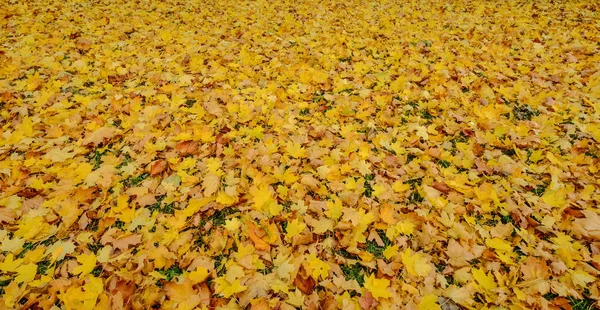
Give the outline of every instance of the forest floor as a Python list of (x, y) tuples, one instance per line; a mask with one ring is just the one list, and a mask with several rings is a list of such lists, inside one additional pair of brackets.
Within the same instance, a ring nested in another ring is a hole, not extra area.
[(359, 1), (355, 0), (129, 1), (6, 1), (0, 7), (0, 308), (65, 309), (421, 309), (596, 309), (600, 298), (600, 5), (594, 1)]

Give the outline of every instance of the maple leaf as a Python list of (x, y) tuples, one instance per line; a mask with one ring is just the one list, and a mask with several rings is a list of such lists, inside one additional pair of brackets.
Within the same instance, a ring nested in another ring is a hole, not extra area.
[(215, 293), (220, 294), (227, 298), (227, 297), (231, 297), (231, 296), (244, 291), (249, 287), (242, 285), (241, 286), (240, 279), (234, 280), (233, 282), (229, 282), (227, 279), (223, 278), (218, 278), (213, 281), (217, 284), (215, 291)]
[(14, 281), (18, 282), (16, 283), (28, 282), (32, 281), (34, 279), (37, 272), (37, 265), (33, 263), (29, 263), (31, 264), (21, 265), (14, 270), (18, 273), (17, 277), (15, 277)]
[(387, 259), (389, 260), (390, 259), (398, 254), (398, 246), (394, 245), (394, 246), (385, 247), (387, 248), (383, 251), (383, 256)]
[(499, 238), (493, 238), (491, 239), (487, 239), (486, 241), (486, 245), (498, 251), (511, 251), (514, 249), (513, 248), (508, 241), (503, 240)]
[(587, 287), (588, 284), (596, 280), (596, 277), (595, 277), (591, 275), (587, 272), (582, 270), (575, 270), (570, 273), (573, 284), (583, 287)]
[(109, 127), (103, 127), (96, 130), (92, 133), (88, 135), (82, 140), (82, 144), (85, 145), (91, 144), (96, 145), (102, 144), (105, 140), (112, 138), (115, 136), (116, 132), (115, 128)]
[(205, 176), (204, 176), (202, 184), (204, 189), (204, 195), (206, 196), (210, 196), (215, 193), (219, 189), (221, 182), (220, 177), (211, 173), (209, 173)]
[(307, 154), (306, 149), (303, 148), (301, 144), (292, 142), (288, 142), (287, 147), (287, 151), (292, 157), (297, 158), (302, 158), (306, 157)]
[(193, 309), (200, 304), (201, 300), (201, 296), (198, 296), (197, 291), (192, 287), (193, 283), (189, 280), (185, 280), (184, 282), (180, 284), (172, 282), (168, 282), (165, 286), (165, 290), (169, 299), (169, 301), (165, 303), (165, 306), (169, 306), (169, 308), (173, 308), (177, 305), (177, 309)]
[(203, 282), (208, 276), (209, 274), (207, 269), (203, 267), (198, 267), (197, 269), (193, 271), (188, 274), (188, 277), (194, 284)]
[(301, 307), (304, 303), (305, 298), (301, 291), (297, 289), (293, 292), (288, 293), (286, 303), (287, 303), (295, 307)]
[(323, 261), (317, 257), (313, 254), (310, 254), (307, 260), (309, 269), (312, 270), (312, 277), (316, 279), (322, 278), (324, 279), (328, 277), (329, 276), (329, 272), (331, 268), (328, 263)]
[(249, 237), (255, 245), (256, 249), (260, 250), (264, 250), (266, 251), (271, 247), (260, 237), (264, 235), (264, 232), (257, 227), (252, 221), (247, 221), (246, 224), (248, 227), (248, 235)]
[(45, 255), (50, 255), (51, 260), (53, 261), (62, 260), (67, 255), (71, 255), (74, 251), (76, 246), (75, 245), (72, 241), (68, 240), (66, 241), (58, 241), (52, 245), (47, 248), (45, 252)]
[(372, 273), (370, 276), (365, 279), (364, 287), (372, 294), (375, 299), (379, 300), (386, 299), (392, 297), (391, 293), (388, 289), (390, 282), (388, 279), (380, 279), (376, 278)]
[(73, 152), (71, 152), (72, 148), (65, 148), (61, 149), (57, 148), (54, 148), (47, 152), (43, 157), (53, 162), (64, 162), (68, 160), (73, 158), (76, 154)]
[(300, 223), (298, 219), (294, 219), (294, 220), (288, 223), (286, 230), (287, 230), (286, 234), (286, 238), (289, 239), (294, 238), (292, 237), (297, 236), (306, 228), (306, 224), (301, 222)]
[(72, 309), (93, 308), (96, 304), (97, 301), (100, 294), (104, 290), (104, 286), (102, 280), (98, 278), (90, 277), (92, 278), (88, 278), (87, 283), (80, 287), (69, 287), (65, 293), (59, 295), (59, 299), (60, 299), (64, 302), (67, 309)]
[(359, 299), (359, 304), (362, 310), (363, 309), (370, 309), (374, 308), (377, 304), (377, 300), (375, 299), (370, 291), (368, 291), (362, 295)]
[(165, 171), (168, 166), (168, 165), (167, 161), (163, 160), (157, 160), (151, 165), (149, 171), (150, 175), (155, 176)]
[(277, 267), (277, 273), (280, 278), (285, 279), (290, 279), (290, 277), (291, 273), (295, 271), (296, 268), (295, 265), (291, 263), (289, 258), (287, 259), (283, 256), (279, 255), (274, 262)]
[(487, 290), (491, 290), (497, 287), (494, 277), (492, 274), (486, 274), (482, 269), (478, 269), (472, 268), (471, 272), (472, 270), (473, 277), (481, 287)]
[(338, 219), (341, 217), (342, 213), (342, 202), (338, 199), (332, 202), (330, 201), (327, 202), (327, 210), (325, 213), (329, 218), (334, 219)]
[(262, 210), (265, 205), (266, 204), (272, 200), (272, 199), (268, 186), (264, 184), (258, 187), (253, 187), (250, 189), (250, 193), (252, 197), (254, 203), (254, 207), (258, 210)]
[(440, 310), (443, 308), (439, 305), (438, 301), (438, 297), (437, 296), (432, 294), (429, 294), (422, 297), (417, 307), (418, 309), (419, 310)]
[(81, 278), (82, 277), (88, 274), (95, 268), (97, 260), (96, 256), (93, 252), (89, 254), (82, 254), (78, 256), (77, 257), (77, 262), (81, 264), (73, 269), (72, 273), (76, 275), (79, 274)]
[(417, 253), (412, 254), (412, 249), (408, 248), (401, 254), (402, 262), (405, 266), (407, 271), (411, 275), (424, 277), (430, 272), (432, 268), (427, 258), (423, 254)]
[(129, 246), (139, 244), (141, 241), (141, 235), (135, 234), (117, 239), (114, 239), (111, 241), (114, 248), (120, 249), (122, 251), (127, 250)]
[(314, 278), (310, 275), (304, 275), (304, 272), (298, 272), (295, 277), (293, 282), (297, 289), (306, 294), (308, 294), (312, 293), (315, 286), (316, 286), (316, 282)]
[(241, 224), (240, 220), (238, 218), (234, 218), (232, 219), (226, 220), (224, 226), (228, 231), (233, 232), (237, 231), (240, 228)]

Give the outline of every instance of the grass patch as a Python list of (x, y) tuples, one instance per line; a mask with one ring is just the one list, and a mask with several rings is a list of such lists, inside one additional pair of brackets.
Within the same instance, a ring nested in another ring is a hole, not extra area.
[(600, 309), (595, 305), (596, 301), (592, 299), (588, 298), (580, 299), (576, 299), (573, 297), (569, 297), (568, 300), (569, 300), (569, 304), (572, 306), (573, 310), (589, 310)]
[(411, 203), (415, 204), (423, 202), (424, 199), (418, 191), (412, 191), (408, 198), (409, 203)]
[(214, 214), (209, 217), (210, 218), (208, 219), (213, 221), (213, 226), (221, 226), (225, 225), (225, 223), (227, 216), (240, 212), (239, 210), (232, 207), (228, 207), (221, 210), (217, 210)]
[(539, 185), (535, 188), (530, 191), (533, 192), (533, 193), (540, 197), (543, 196), (544, 193), (548, 185), (544, 184), (545, 185)]
[(368, 252), (372, 254), (377, 258), (383, 258), (383, 252), (386, 248), (392, 244), (391, 240), (386, 236), (384, 231), (382, 230), (377, 230), (377, 232), (380, 238), (383, 242), (384, 244), (383, 246), (379, 246), (375, 241), (367, 241), (364, 249)]
[(148, 173), (143, 173), (136, 177), (130, 177), (122, 181), (122, 182), (125, 187), (132, 187), (140, 185), (144, 180), (150, 176), (150, 174)]
[(445, 168), (446, 168), (450, 167), (451, 163), (449, 161), (443, 160), (438, 160), (437, 164), (442, 167)]
[(175, 277), (180, 275), (183, 274), (183, 270), (177, 265), (173, 265), (167, 269), (166, 269), (157, 270), (160, 274), (166, 277), (165, 279), (166, 281), (170, 281)]
[(358, 263), (355, 264), (350, 266), (348, 265), (342, 265), (340, 266), (346, 280), (355, 280), (362, 287), (364, 286), (364, 282), (365, 282), (364, 278), (365, 272), (364, 267), (363, 267)]
[(103, 162), (102, 160), (102, 156), (104, 156), (108, 151), (109, 150), (105, 150), (101, 152), (96, 149), (94, 152), (88, 155), (89, 162), (93, 165), (93, 170), (95, 170), (99, 168)]
[(374, 190), (373, 189), (370, 182), (371, 181), (374, 179), (374, 175), (372, 174), (367, 174), (369, 175), (365, 175), (364, 180), (365, 178), (364, 186), (363, 195), (370, 198), (371, 197)]
[(48, 272), (47, 271), (51, 265), (51, 261), (47, 260), (44, 260), (37, 263), (37, 274), (44, 275)]
[(530, 106), (527, 104), (520, 105), (516, 102), (513, 108), (513, 114), (517, 120), (521, 120), (522, 121), (527, 120), (531, 120), (533, 116), (537, 116), (541, 113)]

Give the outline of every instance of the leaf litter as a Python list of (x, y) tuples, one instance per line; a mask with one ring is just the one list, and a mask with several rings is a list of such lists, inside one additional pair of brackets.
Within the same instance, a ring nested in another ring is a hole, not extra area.
[(591, 309), (598, 308), (600, 263), (599, 173), (600, 167), (600, 62), (597, 3), (581, 1), (551, 2), (385, 1), (185, 1), (7, 1), (0, 10), (0, 299), (3, 308), (64, 309), (100, 308), (231, 309)]

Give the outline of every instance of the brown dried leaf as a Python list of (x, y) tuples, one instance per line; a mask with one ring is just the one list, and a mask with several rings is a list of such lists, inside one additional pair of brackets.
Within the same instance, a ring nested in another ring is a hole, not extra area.
[(103, 127), (94, 131), (93, 133), (89, 134), (83, 139), (82, 144), (85, 145), (93, 144), (95, 146), (104, 143), (105, 140), (108, 140), (112, 138), (116, 135), (116, 131), (115, 128), (111, 127)]
[(150, 175), (155, 176), (161, 173), (167, 169), (168, 165), (167, 161), (165, 160), (157, 160), (150, 165), (150, 169), (149, 170)]
[(199, 150), (199, 145), (197, 141), (185, 141), (177, 144), (175, 148), (180, 154), (184, 156), (187, 155), (197, 154)]
[(301, 291), (306, 294), (310, 294), (313, 290), (316, 285), (316, 282), (310, 275), (306, 276), (303, 275), (304, 272), (299, 272), (294, 280), (294, 285)]
[(451, 189), (446, 183), (442, 182), (434, 182), (433, 185), (433, 187), (439, 191), (444, 193), (447, 194), (451, 191)]

